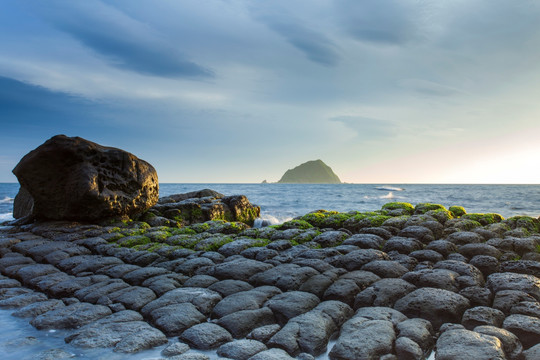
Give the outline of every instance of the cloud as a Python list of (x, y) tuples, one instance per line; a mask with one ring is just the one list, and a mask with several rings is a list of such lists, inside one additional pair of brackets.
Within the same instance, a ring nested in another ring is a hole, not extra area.
[(357, 136), (362, 139), (370, 140), (391, 137), (397, 133), (397, 128), (395, 122), (390, 121), (358, 116), (339, 116), (328, 119), (331, 121), (342, 123), (342, 124), (356, 132)]
[(168, 41), (158, 32), (148, 25), (130, 17), (123, 12), (101, 2), (97, 0), (89, 0), (82, 2), (60, 2), (61, 6), (55, 7), (41, 6), (40, 11), (56, 28), (70, 35), (84, 45), (106, 58), (113, 66), (147, 75), (167, 77), (208, 78), (214, 75), (212, 71), (190, 60), (178, 50), (182, 41), (182, 37), (188, 34), (178, 34), (175, 44)]
[(417, 22), (419, 17), (419, 6), (415, 3), (409, 0), (365, 0), (361, 1), (353, 0), (339, 0), (335, 2), (337, 14), (345, 29), (348, 33), (358, 40), (376, 43), (394, 44), (401, 44), (406, 43), (416, 38), (419, 30)]
[(316, 63), (326, 66), (337, 66), (340, 60), (337, 46), (323, 33), (313, 30), (302, 23), (300, 19), (294, 18), (285, 12), (277, 11), (278, 9), (256, 7), (252, 6), (250, 9), (253, 17), (267, 26), (285, 39), (289, 43), (304, 54), (310, 60)]
[(441, 96), (441, 97), (457, 95), (462, 93), (460, 90), (447, 86), (439, 84), (435, 82), (419, 79), (405, 79), (398, 81), (398, 86), (399, 86), (406, 90), (411, 90), (415, 92), (427, 95), (434, 96)]

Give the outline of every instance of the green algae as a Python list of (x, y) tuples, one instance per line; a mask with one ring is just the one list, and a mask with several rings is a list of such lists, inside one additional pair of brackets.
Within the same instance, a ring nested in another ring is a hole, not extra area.
[(512, 229), (521, 228), (526, 228), (529, 232), (534, 233), (539, 233), (539, 220), (528, 216), (515, 216), (504, 220), (504, 223), (508, 224)]
[(415, 206), (414, 213), (417, 214), (424, 214), (429, 211), (432, 210), (447, 210), (444, 206), (440, 204), (428, 203), (420, 203)]
[(141, 245), (150, 243), (151, 241), (149, 237), (141, 235), (130, 235), (132, 236), (127, 236), (117, 241), (117, 244), (122, 247), (133, 247), (137, 245)]
[(434, 218), (439, 222), (442, 224), (444, 224), (449, 220), (454, 218), (453, 214), (451, 211), (444, 209), (439, 209), (435, 210), (430, 210), (424, 213), (424, 215), (430, 216)]
[(413, 205), (409, 203), (401, 202), (389, 202), (391, 203), (387, 203), (382, 206), (382, 210), (389, 211), (400, 210), (400, 215), (411, 215), (413, 214), (415, 209)]
[(308, 222), (304, 220), (299, 219), (295, 219), (282, 223), (284, 224), (278, 225), (276, 229), (280, 230), (297, 229), (307, 230), (308, 229), (313, 228), (313, 225), (312, 225)]
[(466, 211), (464, 207), (460, 206), (451, 206), (449, 209), (449, 210), (455, 218), (456, 217), (460, 217), (466, 214)]
[(499, 214), (493, 213), (469, 213), (471, 214), (466, 214), (461, 217), (463, 219), (467, 219), (479, 222), (480, 224), (484, 226), (500, 222), (505, 219)]

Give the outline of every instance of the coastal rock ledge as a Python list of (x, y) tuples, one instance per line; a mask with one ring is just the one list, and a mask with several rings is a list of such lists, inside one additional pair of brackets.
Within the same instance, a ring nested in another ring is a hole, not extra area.
[(21, 189), (15, 200), (14, 207), (14, 217), (21, 218), (31, 215), (37, 219), (89, 221), (113, 217), (131, 216), (145, 211), (158, 202), (159, 193), (158, 176), (152, 165), (121, 149), (103, 146), (79, 137), (68, 137), (64, 135), (56, 135), (23, 157), (13, 171), (21, 185)]

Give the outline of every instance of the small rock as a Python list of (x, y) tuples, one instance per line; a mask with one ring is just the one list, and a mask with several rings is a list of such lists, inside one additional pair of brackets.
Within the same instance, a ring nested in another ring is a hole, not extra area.
[(462, 324), (466, 329), (471, 330), (478, 326), (487, 325), (491, 325), (497, 327), (501, 327), (505, 317), (504, 313), (496, 309), (491, 308), (489, 307), (482, 306), (471, 308), (465, 311), (462, 318)]
[(219, 325), (206, 322), (194, 326), (185, 331), (180, 337), (184, 341), (194, 348), (203, 350), (214, 349), (225, 343), (232, 341), (233, 339), (230, 333)]
[(437, 348), (435, 357), (439, 360), (448, 360), (461, 359), (466, 354), (467, 358), (478, 360), (502, 360), (506, 359), (505, 355), (502, 349), (501, 341), (497, 338), (493, 336), (482, 334), (467, 330), (454, 329), (445, 331), (438, 339), (436, 345)]
[(261, 342), (254, 340), (245, 339), (243, 340), (238, 340), (224, 344), (217, 349), (217, 354), (222, 357), (226, 357), (237, 360), (246, 360), (252, 356), (262, 351), (267, 350), (267, 347)]

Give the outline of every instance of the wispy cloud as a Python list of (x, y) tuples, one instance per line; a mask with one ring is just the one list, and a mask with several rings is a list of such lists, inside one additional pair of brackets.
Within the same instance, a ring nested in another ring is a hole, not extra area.
[(395, 123), (391, 121), (359, 116), (339, 116), (328, 119), (331, 121), (341, 123), (356, 133), (358, 138), (369, 140), (376, 140), (393, 136), (397, 133), (397, 128)]
[(98, 0), (90, 0), (82, 2), (59, 2), (59, 6), (39, 5), (42, 14), (58, 29), (70, 35), (84, 45), (103, 56), (109, 63), (116, 67), (148, 75), (166, 77), (204, 78), (214, 76), (212, 71), (192, 61), (180, 51), (182, 42), (182, 37), (177, 38), (175, 44), (168, 41), (158, 32), (150, 26), (130, 17), (123, 12)]

